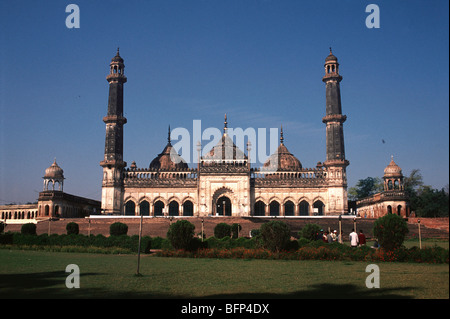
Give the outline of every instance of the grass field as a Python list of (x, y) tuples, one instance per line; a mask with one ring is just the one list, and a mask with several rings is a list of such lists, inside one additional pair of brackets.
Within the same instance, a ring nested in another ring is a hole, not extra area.
[[(7, 298), (250, 298), (386, 298), (418, 298), (422, 299), (449, 298), (449, 265), (443, 264), (379, 263), (381, 288), (366, 288), (365, 281), (368, 275), (365, 271), (367, 263), (361, 262), (301, 261), (168, 258), (146, 256), (141, 256), (140, 276), (135, 276), (137, 263), (137, 255), (113, 255), (10, 250), (0, 249), (0, 298)], [(68, 289), (65, 285), (66, 278), (69, 274), (64, 271), (69, 264), (77, 264), (80, 269), (80, 289)]]

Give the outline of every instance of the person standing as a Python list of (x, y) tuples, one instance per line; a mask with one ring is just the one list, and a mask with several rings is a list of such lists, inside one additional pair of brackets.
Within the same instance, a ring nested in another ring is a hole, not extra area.
[(363, 230), (360, 230), (359, 235), (358, 233), (358, 237), (359, 245), (361, 246), (365, 246), (366, 244), (366, 238), (364, 232), (363, 234)]
[(358, 235), (353, 228), (352, 231), (349, 236), (351, 247), (357, 247), (358, 245), (359, 240), (358, 239)]

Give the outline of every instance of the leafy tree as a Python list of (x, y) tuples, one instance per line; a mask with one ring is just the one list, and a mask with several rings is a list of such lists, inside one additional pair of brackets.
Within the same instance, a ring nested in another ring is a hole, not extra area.
[(116, 222), (110, 225), (110, 234), (111, 236), (115, 236), (126, 235), (128, 231), (128, 227), (126, 224), (118, 222)]
[(68, 235), (73, 234), (78, 235), (79, 233), (79, 225), (77, 223), (73, 222), (69, 222), (66, 226), (66, 230)]
[(219, 239), (226, 237), (231, 237), (231, 226), (225, 223), (220, 223), (216, 225), (214, 229), (214, 236)]
[(409, 197), (411, 197), (415, 196), (418, 189), (422, 186), (423, 186), (423, 179), (419, 169), (413, 169), (409, 175), (410, 176), (404, 177), (403, 181), (404, 185), (404, 189)]
[(308, 224), (299, 231), (299, 233), (300, 237), (312, 241), (316, 240), (317, 234), (320, 230), (321, 228), (319, 225), (315, 224)]
[(290, 230), (289, 226), (285, 223), (281, 221), (270, 221), (270, 222), (263, 224), (260, 229), (261, 231), (261, 236), (265, 247), (273, 251), (279, 251), (286, 248), (290, 242)]
[(178, 249), (189, 250), (193, 247), (194, 232), (195, 226), (187, 220), (180, 220), (171, 225), (167, 233), (167, 237), (169, 240), (173, 248)]
[(36, 224), (32, 223), (25, 223), (27, 224), (23, 224), (21, 228), (21, 232), (22, 234), (31, 235), (36, 235)]
[(383, 183), (381, 179), (377, 177), (368, 177), (364, 179), (360, 179), (357, 183), (356, 186), (349, 189), (348, 194), (350, 200), (356, 200), (364, 198), (370, 196), (379, 192), (383, 191)]
[(449, 194), (443, 189), (441, 190), (433, 189), (429, 186), (423, 186), (412, 196), (411, 201), (411, 205), (414, 209), (417, 216), (422, 217), (442, 217), (449, 216)]
[(379, 218), (374, 222), (373, 231), (374, 236), (377, 238), (382, 248), (390, 251), (400, 247), (403, 243), (406, 236), (409, 231), (406, 221), (401, 217), (395, 214), (388, 214), (384, 216)]

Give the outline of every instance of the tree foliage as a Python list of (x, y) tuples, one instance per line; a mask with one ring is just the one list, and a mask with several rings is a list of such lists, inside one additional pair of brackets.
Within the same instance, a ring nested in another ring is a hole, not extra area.
[(173, 248), (178, 249), (189, 250), (193, 247), (193, 243), (195, 226), (187, 220), (180, 220), (171, 225), (167, 233), (167, 237), (169, 240)]
[(379, 192), (383, 191), (383, 183), (381, 179), (377, 177), (368, 177), (364, 179), (360, 179), (357, 183), (355, 187), (350, 188), (348, 192), (350, 200), (358, 200), (370, 196)]
[(290, 242), (290, 230), (289, 226), (285, 223), (281, 221), (270, 221), (270, 222), (263, 224), (260, 229), (261, 231), (261, 236), (265, 247), (272, 251), (279, 251), (286, 248)]
[(379, 239), (377, 240), (383, 249), (389, 250), (393, 250), (400, 247), (403, 243), (405, 238), (409, 231), (406, 221), (401, 217), (395, 214), (388, 214), (384, 216), (379, 218), (374, 222), (373, 231), (374, 236)]
[(226, 237), (231, 237), (231, 230), (232, 232), (231, 226), (225, 223), (220, 223), (216, 225), (214, 229), (214, 236), (219, 239)]

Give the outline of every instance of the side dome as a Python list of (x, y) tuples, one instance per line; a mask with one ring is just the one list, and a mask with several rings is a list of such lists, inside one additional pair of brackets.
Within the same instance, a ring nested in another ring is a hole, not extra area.
[(263, 165), (264, 168), (267, 169), (279, 171), (293, 171), (302, 169), (302, 165), (300, 161), (291, 153), (288, 150), (284, 144), (280, 144), (280, 145), (275, 153), (271, 155), (268, 159)]
[(49, 179), (64, 179), (63, 170), (62, 168), (58, 166), (55, 159), (52, 165), (45, 170), (45, 173), (44, 178)]
[(392, 156), (391, 159), (391, 160), (387, 167), (384, 170), (384, 177), (399, 177), (403, 176), (402, 171), (402, 170), (394, 161)]
[(302, 166), (301, 162), (292, 154), (288, 150), (284, 144), (284, 140), (283, 129), (281, 125), (280, 138), (280, 144), (276, 152), (269, 157), (267, 161), (263, 165), (264, 170), (281, 171), (290, 171), (301, 170)]
[(177, 153), (169, 142), (164, 149), (162, 153), (159, 154), (156, 158), (151, 161), (150, 165), (150, 169), (169, 170), (174, 170), (187, 169), (188, 165), (181, 156)]

